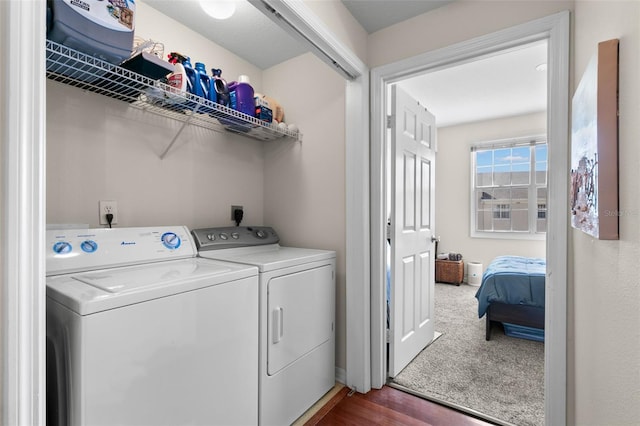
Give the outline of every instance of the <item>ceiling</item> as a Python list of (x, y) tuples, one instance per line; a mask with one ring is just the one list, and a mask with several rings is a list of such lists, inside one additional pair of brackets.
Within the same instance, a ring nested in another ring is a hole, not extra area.
[[(539, 45), (534, 47), (519, 49), (500, 55), (428, 74), (405, 81), (401, 85), (434, 114), (440, 127), (471, 121), (544, 110), (546, 106), (546, 72), (534, 72), (536, 65), (546, 61), (546, 45)], [(207, 16), (201, 9), (197, 0), (143, 0), (150, 6), (180, 22), (261, 69), (265, 69), (307, 52), (306, 47), (289, 35), (247, 1), (238, 1), (236, 13), (228, 20), (216, 20)], [(369, 34), (373, 32), (450, 3), (455, 0), (341, 0), (345, 6)]]
[(437, 127), (443, 127), (470, 122), (531, 113), (546, 110), (547, 100), (547, 71), (535, 69), (540, 65), (547, 63), (547, 41), (540, 41), (489, 57), (405, 80), (399, 83), (400, 87), (410, 94), (436, 117)]
[(381, 0), (341, 0), (346, 7), (355, 18), (369, 34), (392, 25), (406, 20), (410, 18), (427, 12), (453, 2), (455, 0), (389, 0), (385, 1)]

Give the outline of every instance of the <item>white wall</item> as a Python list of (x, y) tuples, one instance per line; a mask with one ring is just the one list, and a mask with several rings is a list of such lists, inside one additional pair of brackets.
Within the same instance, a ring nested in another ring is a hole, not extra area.
[(262, 184), (263, 162), (261, 142), (192, 127), (187, 127), (163, 160), (159, 156), (179, 129), (178, 123), (129, 108), (124, 103), (51, 82), (47, 82), (47, 223), (83, 223), (98, 227), (98, 200), (114, 200), (118, 202), (118, 226), (144, 226), (182, 224), (192, 227), (232, 225), (229, 208), (232, 204), (245, 206), (245, 223), (262, 224), (263, 214)]
[[(263, 199), (262, 186), (264, 166), (262, 142), (227, 133), (219, 133), (192, 126), (187, 127), (164, 159), (159, 157), (180, 128), (180, 123), (130, 108), (125, 103), (48, 81), (47, 86), (47, 223), (83, 223), (98, 227), (98, 200), (114, 200), (118, 202), (118, 226), (143, 226), (184, 224), (191, 228), (232, 225), (230, 205), (243, 205), (245, 213), (244, 224), (263, 224)], [(138, 1), (136, 35), (165, 43), (165, 52), (178, 51), (204, 63), (209, 67), (220, 67), (231, 76), (246, 74), (259, 89), (262, 79), (261, 70), (142, 3)]]
[(587, 63), (596, 50), (599, 42), (619, 37), (619, 207), (620, 241), (599, 241), (577, 230), (570, 230), (573, 254), (570, 267), (573, 277), (569, 284), (569, 298), (572, 302), (571, 307), (569, 366), (573, 377), (571, 389), (575, 407), (572, 413), (573, 423), (579, 425), (637, 425), (640, 418), (640, 283), (638, 276), (638, 260), (640, 256), (640, 200), (638, 186), (640, 179), (640, 129), (638, 125), (640, 114), (640, 3), (633, 1), (576, 1), (574, 21), (574, 90), (578, 84)]
[[(158, 41), (164, 44), (165, 57), (171, 52), (177, 51), (191, 58), (191, 62), (195, 67), (195, 62), (203, 62), (209, 72), (211, 68), (222, 68), (222, 77), (229, 81), (236, 80), (239, 75), (243, 74), (250, 77), (251, 84), (257, 92), (261, 91), (261, 78), (262, 72), (259, 68), (244, 60), (222, 47), (195, 32), (188, 27), (157, 11), (140, 0), (136, 0), (136, 23), (135, 36)], [(216, 25), (214, 19), (212, 25)]]
[(285, 106), (285, 122), (297, 124), (303, 133), (303, 142), (276, 141), (264, 144), (265, 159), (264, 182), (264, 220), (278, 231), (284, 245), (335, 250), (337, 254), (336, 299), (336, 366), (346, 369), (345, 241), (345, 81), (338, 73), (310, 53), (282, 63), (264, 71), (263, 80), (265, 93), (276, 98)]
[(365, 63), (367, 62), (367, 43), (368, 35), (364, 28), (359, 24), (340, 0), (325, 0), (321, 1), (313, 0), (305, 0), (306, 5), (327, 27), (334, 35), (339, 40)]
[(458, 1), (373, 33), (369, 37), (367, 60), (371, 68), (409, 58), (428, 51), (447, 46), (539, 18), (551, 15), (560, 11), (573, 9), (573, 1), (503, 0), (490, 1), (481, 0), (477, 1)]
[(437, 233), (442, 238), (438, 248), (438, 252), (454, 252), (463, 254), (465, 261), (482, 262), (484, 269), (497, 255), (514, 255), (545, 258), (545, 240), (512, 240), (470, 237), (470, 147), (472, 143), (509, 138), (546, 134), (546, 112), (538, 113), (440, 128), (437, 135), (438, 149), (436, 160), (436, 221)]

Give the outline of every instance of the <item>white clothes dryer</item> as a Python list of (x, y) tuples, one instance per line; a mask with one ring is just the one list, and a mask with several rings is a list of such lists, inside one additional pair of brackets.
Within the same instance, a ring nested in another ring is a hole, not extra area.
[(335, 385), (335, 251), (280, 246), (278, 234), (270, 227), (227, 227), (192, 230), (201, 257), (257, 266), (259, 270), (260, 342), (259, 424), (266, 426), (291, 424)]
[(47, 232), (47, 335), (48, 425), (85, 425), (250, 425), (258, 422), (258, 272), (256, 267), (197, 258), (195, 245), (186, 226), (169, 227), (56, 230)]

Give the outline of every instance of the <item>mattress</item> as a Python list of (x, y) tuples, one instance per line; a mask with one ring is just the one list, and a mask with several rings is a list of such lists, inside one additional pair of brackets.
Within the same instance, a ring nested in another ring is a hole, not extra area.
[(499, 302), (507, 304), (518, 304), (544, 308), (545, 301), (545, 287), (546, 265), (545, 259), (516, 256), (499, 256), (493, 260), (484, 272), (481, 285), (475, 296), (478, 301), (478, 316), (483, 318), (489, 305), (493, 302)]

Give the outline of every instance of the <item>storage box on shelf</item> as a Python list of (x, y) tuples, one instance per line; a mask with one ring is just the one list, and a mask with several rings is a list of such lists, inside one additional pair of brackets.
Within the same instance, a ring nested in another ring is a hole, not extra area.
[(463, 282), (464, 270), (464, 263), (462, 260), (456, 261), (435, 259), (435, 281), (437, 282), (454, 284), (458, 285)]
[[(285, 137), (301, 140), (301, 133), (279, 128), (272, 124), (186, 92), (180, 92), (165, 84), (51, 41), (47, 39), (46, 46), (47, 78), (64, 84), (93, 92), (127, 102), (133, 107), (182, 122), (185, 125), (190, 124), (216, 131), (229, 131), (260, 140), (273, 140)], [(174, 144), (175, 137), (167, 149)]]

